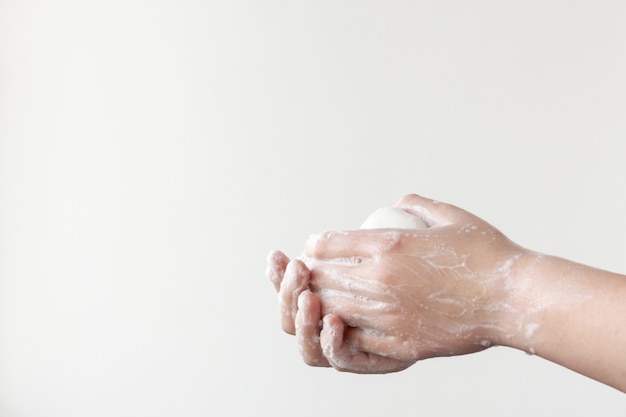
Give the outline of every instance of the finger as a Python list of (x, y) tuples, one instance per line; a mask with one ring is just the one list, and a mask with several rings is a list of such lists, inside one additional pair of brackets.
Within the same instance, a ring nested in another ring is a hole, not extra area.
[(344, 330), (344, 342), (352, 346), (357, 346), (360, 351), (384, 357), (391, 358), (405, 362), (413, 363), (419, 359), (422, 359), (419, 349), (415, 344), (408, 341), (398, 339), (398, 337), (387, 334), (384, 330), (374, 330), (370, 328), (349, 327)]
[(358, 293), (365, 295), (378, 292), (382, 289), (380, 284), (376, 284), (376, 271), (372, 268), (368, 268), (367, 263), (350, 265), (328, 261), (318, 261), (311, 265), (310, 271), (311, 275), (310, 288), (315, 291), (320, 289), (324, 289)]
[(278, 292), (280, 288), (281, 283), (283, 279), (286, 267), (290, 260), (287, 256), (278, 250), (274, 250), (269, 254), (267, 258), (266, 275), (272, 283), (276, 291)]
[(338, 316), (328, 315), (324, 317), (321, 335), (321, 343), (324, 355), (332, 366), (336, 369), (340, 371), (359, 373), (386, 373), (399, 371), (408, 368), (412, 363), (368, 353), (360, 351), (344, 342), (344, 336), (345, 326)]
[(369, 328), (373, 329), (382, 327), (386, 316), (397, 312), (400, 308), (385, 286), (375, 281), (368, 281), (368, 277), (362, 278), (358, 270), (353, 271), (349, 269), (343, 273), (336, 271), (336, 266), (331, 265), (326, 268), (317, 268), (311, 271), (311, 281), (309, 288), (320, 300), (322, 307), (322, 315), (333, 314), (342, 318), (346, 324), (352, 327)]
[(372, 230), (353, 230), (355, 231), (337, 232), (326, 232), (316, 236), (312, 236), (306, 243), (304, 252), (306, 256), (320, 260), (341, 260), (347, 264), (359, 263), (364, 259), (370, 257), (384, 249), (394, 245), (398, 240), (398, 234), (392, 231)]
[(444, 203), (413, 194), (410, 194), (405, 196), (394, 205), (394, 206), (417, 216), (426, 222), (429, 227), (442, 226), (459, 223), (469, 223), (479, 220), (476, 216), (462, 209), (450, 204)]
[(377, 355), (395, 358), (395, 359), (410, 360), (415, 358), (408, 357), (396, 347), (398, 343), (397, 338), (388, 335), (381, 331), (374, 330), (370, 328), (353, 327), (348, 325), (344, 319), (339, 316), (332, 314), (324, 315), (334, 321), (334, 317), (338, 317), (343, 324), (343, 344), (352, 348), (353, 354), (356, 347), (358, 351), (371, 353)]
[(301, 292), (305, 290), (308, 286), (310, 278), (310, 273), (307, 267), (299, 260), (293, 260), (287, 265), (283, 279), (280, 285), (280, 289), (278, 295), (281, 318), (281, 324), (284, 331), (290, 334), (295, 334), (295, 325), (294, 321), (297, 313), (297, 301)]
[(305, 363), (311, 366), (324, 367), (329, 367), (330, 365), (326, 358), (324, 357), (320, 343), (320, 332), (321, 308), (319, 299), (314, 294), (309, 291), (303, 291), (298, 298), (298, 309), (295, 322), (297, 343), (302, 357)]

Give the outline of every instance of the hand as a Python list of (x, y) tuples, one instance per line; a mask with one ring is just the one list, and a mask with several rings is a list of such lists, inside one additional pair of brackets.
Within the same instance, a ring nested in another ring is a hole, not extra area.
[(517, 246), (492, 226), (472, 214), (453, 206), (410, 195), (402, 199), (396, 206), (421, 218), (430, 226), (425, 230), (389, 229), (363, 230), (340, 233), (326, 233), (308, 242), (302, 259), (291, 261), (281, 252), (271, 253), (267, 272), (279, 294), (283, 330), (296, 335), (306, 363), (319, 366), (331, 365), (340, 370), (364, 373), (390, 372), (406, 368), (417, 360), (435, 356), (454, 355), (475, 352), (493, 345), (504, 345), (535, 354), (626, 392), (626, 367), (622, 361), (626, 339), (622, 318), (626, 316), (626, 276), (594, 268), (556, 257), (532, 252)]
[[(299, 260), (290, 261), (288, 257), (279, 251), (273, 251), (268, 257), (266, 274), (278, 293), (282, 329), (287, 333), (296, 335), (297, 343), (303, 359), (308, 365), (323, 367), (334, 366), (337, 370), (365, 373), (382, 373), (398, 371), (406, 368), (413, 363), (392, 359), (369, 353), (356, 351), (350, 346), (344, 343), (344, 332), (350, 333), (351, 329), (346, 329), (341, 319), (333, 315), (325, 316), (322, 325), (321, 308), (319, 298), (307, 289), (310, 283), (310, 272), (304, 263)], [(331, 357), (331, 363), (326, 357)]]
[(323, 354), (320, 344), (320, 332), (321, 308), (318, 299), (307, 290), (310, 280), (310, 273), (305, 264), (298, 260), (291, 261), (286, 255), (279, 251), (273, 251), (268, 255), (266, 273), (278, 294), (278, 299), (282, 329), (289, 334), (297, 336), (298, 345), (303, 359), (308, 365), (326, 367), (330, 366)]
[[(310, 290), (319, 298), (324, 325), (321, 335), (324, 355), (330, 363), (352, 371), (369, 372), (364, 361), (354, 370), (355, 360), (343, 363), (347, 352), (368, 352), (369, 357), (384, 358), (408, 365), (419, 359), (437, 356), (451, 356), (479, 351), (499, 342), (502, 337), (500, 323), (504, 316), (515, 314), (506, 299), (508, 282), (515, 279), (516, 265), (527, 251), (514, 244), (492, 226), (472, 214), (453, 206), (411, 195), (402, 199), (396, 206), (422, 218), (430, 227), (425, 230), (390, 229), (362, 230), (339, 233), (326, 233), (307, 242), (304, 259), (309, 268)], [(314, 338), (307, 341), (310, 346), (316, 342)], [(338, 341), (340, 334), (343, 338), (341, 346)], [(317, 310), (317, 301), (311, 301)]]

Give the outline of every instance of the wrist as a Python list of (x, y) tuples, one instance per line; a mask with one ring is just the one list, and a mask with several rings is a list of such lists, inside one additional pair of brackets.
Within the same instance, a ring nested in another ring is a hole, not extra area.
[(510, 347), (522, 350), (530, 354), (535, 354), (535, 336), (541, 325), (542, 303), (542, 299), (548, 295), (541, 292), (539, 283), (546, 260), (545, 255), (529, 251), (525, 251), (514, 264), (508, 277), (502, 280), (500, 303), (497, 315), (493, 344)]

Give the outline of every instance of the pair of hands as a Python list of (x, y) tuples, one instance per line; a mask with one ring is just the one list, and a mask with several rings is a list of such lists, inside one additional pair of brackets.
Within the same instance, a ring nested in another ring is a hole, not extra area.
[(281, 252), (275, 251), (268, 256), (267, 274), (278, 293), (282, 329), (295, 336), (304, 361), (311, 366), (331, 366), (339, 370), (360, 373), (385, 373), (403, 370), (422, 358), (468, 354), (501, 343), (506, 336), (502, 322), (512, 311), (507, 299), (507, 288), (515, 276), (516, 268), (526, 251), (513, 243), (493, 227), (479, 218), (459, 208), (415, 195), (407, 195), (394, 206), (423, 219), (428, 226), (425, 230), (399, 229), (358, 230), (345, 232), (328, 232), (308, 240), (302, 257), (291, 260)]

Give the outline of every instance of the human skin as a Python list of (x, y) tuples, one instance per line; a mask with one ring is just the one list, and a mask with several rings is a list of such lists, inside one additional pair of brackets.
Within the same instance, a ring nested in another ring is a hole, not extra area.
[(511, 347), (535, 354), (626, 392), (626, 276), (600, 270), (555, 257), (539, 254), (517, 245), (488, 223), (460, 208), (414, 195), (407, 195), (395, 206), (423, 219), (429, 227), (425, 230), (385, 229), (330, 232), (310, 238), (300, 259), (292, 260), (277, 250), (268, 257), (267, 274), (277, 290), (283, 331), (295, 335), (304, 361), (312, 366), (332, 366), (338, 370), (362, 373), (383, 373), (403, 370), (419, 360), (437, 356), (450, 356), (472, 353), (497, 345)]

